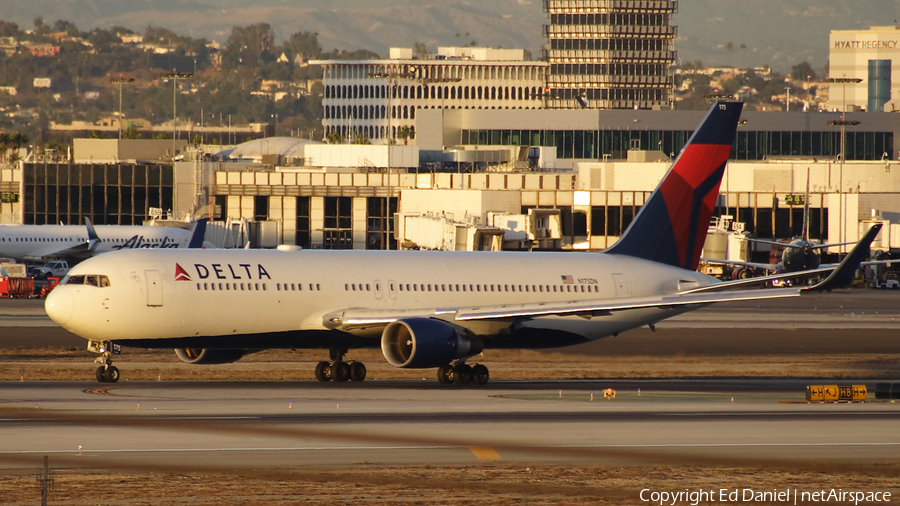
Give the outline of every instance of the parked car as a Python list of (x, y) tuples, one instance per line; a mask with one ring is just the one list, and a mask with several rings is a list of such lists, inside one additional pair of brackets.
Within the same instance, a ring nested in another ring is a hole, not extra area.
[(33, 269), (32, 276), (37, 279), (45, 279), (49, 277), (62, 277), (66, 275), (70, 268), (66, 261), (51, 261), (40, 267)]

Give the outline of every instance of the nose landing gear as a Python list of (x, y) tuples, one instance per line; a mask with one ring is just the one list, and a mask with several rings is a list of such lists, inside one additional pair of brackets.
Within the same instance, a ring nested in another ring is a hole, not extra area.
[(88, 341), (88, 351), (101, 354), (101, 356), (96, 358), (95, 362), (101, 364), (96, 370), (95, 375), (98, 382), (116, 383), (119, 379), (120, 375), (118, 368), (112, 365), (111, 354), (119, 354), (119, 346), (107, 341), (102, 342)]

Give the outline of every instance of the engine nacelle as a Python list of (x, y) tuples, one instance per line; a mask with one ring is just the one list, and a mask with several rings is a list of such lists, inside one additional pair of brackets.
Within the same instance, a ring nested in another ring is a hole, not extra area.
[(384, 357), (393, 366), (404, 368), (430, 368), (445, 365), (454, 359), (470, 356), (481, 352), (483, 348), (481, 341), (464, 336), (452, 325), (439, 320), (427, 318), (409, 318), (390, 323), (385, 329), (382, 335), (381, 346)]
[(191, 364), (202, 364), (204, 365), (233, 363), (243, 357), (246, 351), (241, 349), (196, 349), (187, 348), (183, 349), (174, 349), (177, 357), (184, 362)]

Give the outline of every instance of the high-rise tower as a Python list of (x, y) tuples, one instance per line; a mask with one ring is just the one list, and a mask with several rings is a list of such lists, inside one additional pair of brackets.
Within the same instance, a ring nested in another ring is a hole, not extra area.
[(546, 102), (546, 108), (555, 108), (648, 109), (672, 104), (673, 76), (670, 68), (675, 62), (674, 39), (678, 29), (670, 24), (670, 18), (677, 10), (678, 1), (668, 0), (544, 0), (544, 10), (549, 14), (549, 24), (544, 26), (544, 37), (548, 39), (549, 47), (546, 54), (550, 67), (548, 78), (549, 97)]

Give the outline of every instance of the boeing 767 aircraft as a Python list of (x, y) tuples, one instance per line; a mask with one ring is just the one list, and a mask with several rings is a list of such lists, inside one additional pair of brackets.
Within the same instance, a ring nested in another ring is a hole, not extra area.
[[(120, 375), (110, 356), (124, 346), (175, 350), (180, 359), (192, 364), (232, 363), (248, 352), (270, 348), (318, 348), (331, 350), (331, 360), (319, 362), (315, 374), (320, 381), (364, 380), (367, 371), (362, 363), (342, 360), (351, 349), (380, 347), (387, 362), (401, 368), (436, 368), (440, 383), (485, 384), (490, 376), (486, 365), (466, 363), (486, 348), (553, 348), (585, 342), (664, 320), (710, 303), (801, 295), (801, 288), (725, 291), (743, 282), (724, 283), (695, 271), (743, 105), (737, 102), (718, 102), (712, 107), (666, 175), (621, 238), (604, 253), (527, 252), (192, 250), (141, 250), (113, 252), (85, 260), (48, 296), (45, 307), (49, 316), (66, 329), (89, 340), (88, 349), (100, 353), (96, 379), (115, 383)], [(814, 289), (828, 289), (847, 279), (844, 264)], [(859, 260), (852, 253), (844, 263)]]

